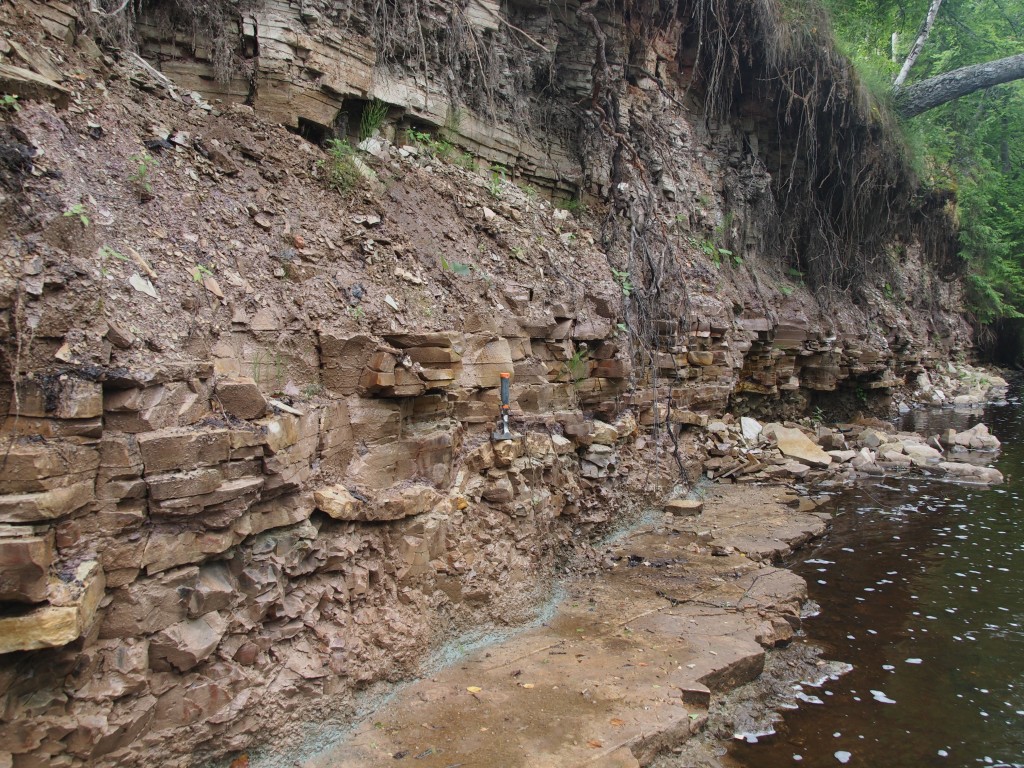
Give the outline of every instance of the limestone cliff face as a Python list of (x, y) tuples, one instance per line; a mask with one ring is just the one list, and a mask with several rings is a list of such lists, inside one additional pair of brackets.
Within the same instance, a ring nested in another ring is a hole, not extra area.
[[(555, 568), (587, 539), (701, 470), (707, 420), (728, 410), (786, 412), (883, 401), (917, 376), (970, 349), (956, 286), (941, 279), (943, 230), (879, 223), (891, 242), (864, 244), (867, 268), (811, 291), (811, 272), (836, 240), (809, 238), (794, 262), (785, 217), (801, 214), (779, 193), (799, 145), (778, 131), (767, 102), (708, 119), (689, 19), (678, 8), (661, 24), (651, 8), (553, 3), (395, 3), (265, 2), (239, 5), (213, 36), (194, 18), (154, 14), (135, 19), (142, 56), (104, 54), (84, 31), (91, 18), (62, 3), (4, 5), (3, 88), (22, 94), (18, 112), (0, 116), (0, 221), (3, 225), (0, 315), (7, 330), (0, 401), (6, 413), (0, 484), (0, 764), (12, 754), (15, 766), (183, 763), (295, 734), (302, 719), (345, 720), (365, 685), (412, 675), (433, 647), (469, 628), (522, 622), (546, 594)], [(324, 183), (332, 160), (307, 139), (356, 133), (371, 98), (389, 105), (380, 133), (358, 157), (362, 186), (342, 195)], [(491, 442), (501, 372), (513, 373), (515, 442)], [(544, 197), (583, 202), (575, 213), (554, 208)]]

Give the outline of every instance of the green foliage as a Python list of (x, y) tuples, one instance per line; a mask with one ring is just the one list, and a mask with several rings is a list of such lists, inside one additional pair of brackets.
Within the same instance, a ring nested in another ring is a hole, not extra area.
[(419, 131), (410, 128), (406, 132), (410, 141), (418, 147), (420, 151), (431, 157), (443, 160), (449, 159), (454, 150), (454, 145), (445, 139), (438, 139), (423, 131)]
[(578, 217), (586, 211), (586, 206), (579, 197), (576, 197), (560, 201), (555, 206), (559, 208), (568, 211), (573, 215)]
[(628, 298), (633, 291), (633, 285), (631, 282), (629, 270), (618, 270), (614, 268), (610, 268), (616, 282), (619, 286), (622, 292), (624, 297)]
[(143, 152), (131, 156), (130, 159), (134, 166), (134, 170), (129, 176), (129, 181), (135, 185), (140, 197), (144, 201), (152, 198), (153, 194), (152, 177), (153, 170), (157, 164), (157, 160), (147, 153)]
[(507, 172), (507, 168), (498, 164), (491, 165), (491, 174), (488, 183), (488, 189), (491, 196), (496, 199), (502, 198), (502, 186), (506, 179)]
[(743, 259), (731, 250), (720, 247), (710, 238), (706, 238), (698, 243), (702, 252), (710, 258), (716, 267), (720, 267), (725, 260), (729, 260), (737, 266), (743, 264)]
[(374, 135), (378, 130), (386, 118), (389, 110), (388, 104), (378, 99), (374, 99), (364, 107), (360, 118), (359, 136), (360, 142)]
[(563, 373), (574, 386), (587, 376), (587, 364), (589, 356), (589, 350), (585, 345), (581, 345), (575, 352), (563, 365)]
[(444, 131), (449, 138), (456, 136), (460, 131), (464, 116), (463, 111), (457, 106), (452, 106), (449, 110), (446, 116)]
[[(960, 254), (969, 264), (965, 285), (970, 309), (978, 321), (985, 324), (1004, 318), (1020, 318), (1024, 312), (1024, 81), (982, 90), (907, 120), (902, 127), (917, 175), (926, 187), (950, 188), (957, 191), (957, 213), (960, 224)], [(910, 73), (908, 84), (971, 64), (992, 60), (1024, 51), (1024, 0), (945, 0), (927, 44)], [(872, 92), (887, 91), (916, 37), (930, 0), (824, 0), (831, 14), (833, 28)], [(897, 33), (896, 51), (892, 51), (892, 34)]]
[(122, 261), (129, 261), (127, 257), (108, 245), (104, 244), (98, 249), (97, 254), (99, 261), (99, 272), (102, 277), (107, 277), (109, 273), (108, 265), (111, 260)]
[(213, 276), (213, 271), (208, 267), (202, 264), (197, 264), (192, 271), (192, 276), (193, 282), (200, 284), (204, 282), (204, 280)]
[(16, 112), (20, 111), (20, 107), (18, 105), (18, 101), (19, 97), (17, 95), (9, 94), (0, 94), (0, 111), (7, 111)]
[(63, 212), (63, 217), (68, 218), (78, 218), (83, 227), (88, 227), (91, 223), (86, 211), (85, 206), (81, 203), (76, 203)]
[(460, 262), (448, 261), (443, 255), (440, 260), (442, 269), (452, 272), (454, 274), (461, 276), (467, 276), (471, 274), (471, 266)]
[(335, 191), (345, 194), (357, 188), (362, 183), (362, 177), (355, 162), (355, 150), (345, 141), (338, 139), (329, 139), (326, 143), (328, 158), (320, 161), (319, 166), (324, 173), (327, 186)]
[(302, 396), (308, 399), (322, 395), (324, 392), (324, 387), (319, 383), (314, 382), (303, 387), (301, 391)]

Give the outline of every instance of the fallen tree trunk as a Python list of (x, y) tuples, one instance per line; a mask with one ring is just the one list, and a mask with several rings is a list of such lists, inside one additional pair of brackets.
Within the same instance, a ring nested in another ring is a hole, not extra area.
[(982, 89), (1024, 78), (1024, 53), (1005, 58), (964, 67), (894, 90), (897, 111), (900, 116), (906, 118), (914, 116), (961, 97)]

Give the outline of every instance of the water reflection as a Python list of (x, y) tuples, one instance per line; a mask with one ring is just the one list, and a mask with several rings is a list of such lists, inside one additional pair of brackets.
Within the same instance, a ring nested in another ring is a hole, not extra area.
[[(1020, 499), (1023, 489), (1016, 476), (1024, 460), (1024, 422), (1017, 401), (985, 410), (983, 419), (1004, 444), (997, 466), (1007, 476), (1007, 484), (990, 490), (915, 477), (897, 481), (891, 478), (849, 491), (835, 501), (836, 518), (832, 534), (793, 568), (808, 580), (811, 597), (821, 605), (820, 615), (805, 622), (810, 640), (827, 648), (826, 656), (853, 663), (854, 671), (816, 691), (797, 690), (799, 707), (776, 726), (778, 734), (753, 745), (737, 744), (730, 754), (737, 765), (753, 768), (781, 766), (939, 766), (1020, 765), (1024, 762), (1024, 577), (1024, 527)], [(979, 414), (933, 411), (910, 415), (905, 428), (931, 434), (950, 426), (962, 430), (982, 419)]]

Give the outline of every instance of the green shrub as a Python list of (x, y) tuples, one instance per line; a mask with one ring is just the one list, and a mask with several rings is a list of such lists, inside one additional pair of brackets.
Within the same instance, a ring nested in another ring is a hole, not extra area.
[(387, 103), (375, 98), (365, 106), (360, 119), (359, 138), (362, 141), (374, 135), (378, 130), (386, 118), (388, 113), (389, 107)]
[(321, 161), (319, 165), (325, 175), (325, 180), (328, 187), (343, 194), (356, 189), (362, 181), (362, 176), (355, 162), (355, 151), (346, 141), (339, 139), (331, 139), (326, 142), (328, 158)]

